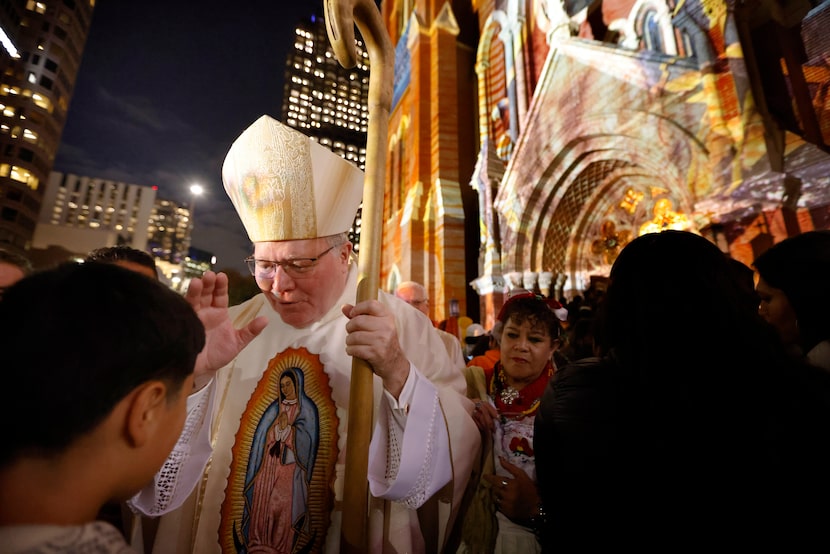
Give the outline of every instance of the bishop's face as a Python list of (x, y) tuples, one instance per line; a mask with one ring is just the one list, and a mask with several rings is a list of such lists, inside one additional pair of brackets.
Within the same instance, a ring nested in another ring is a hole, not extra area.
[(306, 327), (321, 319), (333, 306), (342, 293), (346, 284), (352, 247), (351, 243), (346, 242), (328, 250), (331, 244), (324, 238), (302, 240), (259, 242), (254, 244), (254, 257), (258, 260), (285, 262), (295, 259), (318, 258), (308, 271), (298, 274), (281, 266), (276, 267), (271, 278), (255, 275), (256, 282), (265, 295), (272, 307), (281, 317), (285, 323), (297, 328)]

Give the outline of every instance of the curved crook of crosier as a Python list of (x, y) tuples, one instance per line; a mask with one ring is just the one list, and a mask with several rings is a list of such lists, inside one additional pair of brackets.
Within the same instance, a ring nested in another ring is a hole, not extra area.
[[(377, 7), (372, 0), (324, 0), (325, 16), (328, 36), (339, 63), (346, 68), (354, 67), (357, 62), (354, 27), (357, 26), (365, 42), (370, 61), (371, 72), (370, 79), (369, 108), (370, 118), (373, 114), (371, 107), (373, 101), (388, 112), (391, 107), (393, 72), (394, 72), (394, 50)], [(377, 88), (375, 95), (371, 92)]]

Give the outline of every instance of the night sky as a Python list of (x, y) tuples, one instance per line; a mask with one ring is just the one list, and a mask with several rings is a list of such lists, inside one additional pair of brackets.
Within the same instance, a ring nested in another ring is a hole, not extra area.
[(218, 267), (247, 271), (241, 260), (251, 252), (250, 243), (221, 184), (221, 165), (233, 140), (263, 113), (279, 119), (285, 58), (294, 41), (295, 23), (321, 8), (322, 0), (249, 0), (242, 2), (203, 0), (199, 2), (98, 0), (54, 170), (158, 188), (158, 196), (182, 203), (190, 202), (189, 186), (194, 182), (203, 185), (207, 192), (196, 200), (192, 246), (215, 253)]

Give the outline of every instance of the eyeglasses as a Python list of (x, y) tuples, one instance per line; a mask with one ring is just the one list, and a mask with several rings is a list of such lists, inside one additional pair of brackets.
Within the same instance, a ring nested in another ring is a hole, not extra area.
[(425, 299), (420, 299), (418, 300), (414, 299), (407, 302), (412, 306), (427, 305), (429, 304), (429, 299), (427, 298)]
[(289, 277), (296, 278), (301, 278), (307, 276), (317, 265), (319, 260), (329, 252), (343, 244), (341, 243), (330, 247), (321, 253), (314, 257), (308, 258), (294, 258), (282, 261), (276, 261), (260, 259), (249, 257), (244, 260), (253, 276), (258, 279), (267, 280), (274, 279), (277, 267), (280, 266)]

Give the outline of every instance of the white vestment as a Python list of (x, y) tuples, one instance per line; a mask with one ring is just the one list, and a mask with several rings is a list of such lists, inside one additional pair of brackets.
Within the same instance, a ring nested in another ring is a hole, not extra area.
[(460, 340), (453, 334), (440, 329), (436, 329), (446, 348), (449, 356), (455, 367), (462, 372), (466, 366), (466, 361), (461, 346)]
[[(189, 399), (189, 414), (183, 435), (154, 484), (131, 500), (133, 509), (149, 515), (162, 514), (152, 552), (209, 553), (235, 549), (258, 534), (275, 533), (278, 508), (260, 518), (256, 506), (284, 504), (284, 495), (267, 498), (269, 482), (258, 488), (257, 479), (275, 479), (289, 462), (296, 468), (293, 487), (288, 489), (301, 506), (291, 505), (294, 528), (317, 537), (319, 547), (329, 554), (339, 552), (343, 485), (349, 393), (352, 359), (345, 354), (346, 322), (340, 306), (355, 303), (356, 267), (352, 264), (345, 292), (321, 320), (302, 330), (284, 324), (262, 294), (230, 310), (236, 328), (260, 315), (268, 316), (269, 324), (230, 364), (220, 370), (210, 385)], [(375, 377), (373, 414), (375, 426), (369, 453), (369, 538), (371, 551), (410, 552), (433, 551), (445, 542), (467, 482), (479, 444), (479, 433), (471, 417), (464, 376), (450, 360), (443, 343), (427, 318), (412, 317), (411, 307), (393, 296), (381, 292), (379, 298), (395, 315), (399, 340), (412, 369), (398, 401), (382, 389), (381, 379)], [(277, 440), (277, 427), (284, 433), (284, 423), (277, 425), (278, 396), (288, 373), (292, 373), (305, 418), (294, 419), (291, 429), (297, 432), (295, 442)], [(336, 438), (336, 452), (332, 454), (330, 482), (321, 496), (322, 453), (333, 449)], [(324, 522), (311, 512), (311, 506), (331, 505)], [(420, 525), (417, 510), (431, 497), (429, 514), (422, 512)], [(325, 376), (308, 369), (318, 363)], [(305, 368), (297, 381), (296, 367)], [(322, 398), (319, 393), (327, 389), (329, 398)], [(324, 544), (319, 532), (323, 524)]]

